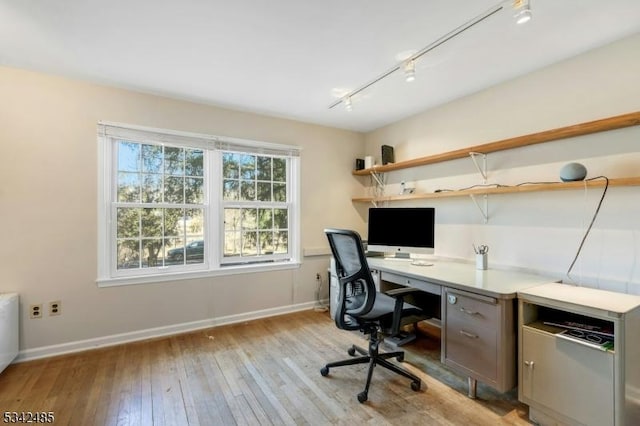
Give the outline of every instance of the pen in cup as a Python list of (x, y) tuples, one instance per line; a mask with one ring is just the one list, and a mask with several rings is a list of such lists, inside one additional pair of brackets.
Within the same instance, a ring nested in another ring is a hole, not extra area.
[(472, 243), (473, 248), (475, 253), (478, 254), (487, 254), (489, 250), (489, 247), (486, 245), (481, 245), (476, 247), (476, 245)]

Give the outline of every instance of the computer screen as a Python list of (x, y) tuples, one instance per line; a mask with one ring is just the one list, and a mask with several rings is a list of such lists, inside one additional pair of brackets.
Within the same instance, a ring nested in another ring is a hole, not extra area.
[(434, 254), (435, 220), (435, 209), (430, 207), (414, 207), (412, 208), (370, 208), (369, 213), (367, 247), (369, 251), (388, 252), (393, 252), (396, 257), (407, 257), (411, 254)]

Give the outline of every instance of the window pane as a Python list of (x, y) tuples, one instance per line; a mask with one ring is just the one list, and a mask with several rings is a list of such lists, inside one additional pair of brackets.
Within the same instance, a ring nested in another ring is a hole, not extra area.
[(259, 232), (259, 238), (260, 254), (265, 255), (274, 254), (274, 248), (273, 233), (270, 231), (266, 232)]
[(147, 173), (153, 173), (158, 174), (162, 173), (162, 160), (163, 156), (162, 151), (162, 146), (158, 145), (142, 145), (142, 161), (143, 171)]
[(288, 227), (288, 213), (287, 209), (274, 209), (274, 219), (275, 229), (287, 229)]
[(180, 238), (170, 238), (166, 239), (165, 250), (166, 254), (165, 257), (165, 265), (169, 265), (184, 264), (185, 260), (185, 254), (184, 239)]
[(165, 191), (164, 197), (164, 201), (168, 203), (184, 203), (184, 178), (178, 177), (167, 176), (165, 179), (164, 191)]
[(205, 254), (203, 237), (199, 235), (199, 239), (193, 240), (187, 244), (186, 249), (186, 254), (187, 264), (203, 263)]
[(140, 258), (139, 251), (139, 240), (123, 240), (119, 239), (117, 242), (117, 269), (124, 269), (139, 268), (140, 266), (139, 262)]
[(274, 251), (279, 254), (288, 253), (288, 231), (279, 231), (275, 233)]
[(204, 199), (204, 182), (203, 178), (185, 178), (185, 203), (190, 204), (199, 204), (203, 203)]
[(260, 201), (267, 201), (267, 202), (272, 200), (271, 193), (271, 183), (269, 182), (258, 182), (257, 185), (257, 200)]
[(239, 200), (239, 181), (235, 180), (224, 180), (223, 196), (224, 200)]
[(163, 209), (157, 208), (144, 208), (140, 210), (142, 211), (141, 220), (142, 229), (141, 236), (144, 238), (157, 237), (161, 238), (163, 235), (163, 213), (162, 215)]
[(181, 148), (169, 147), (165, 147), (165, 173), (171, 175), (176, 175), (180, 176), (184, 175), (184, 150)]
[(241, 233), (239, 232), (225, 232), (224, 248), (223, 253), (224, 251), (224, 257), (232, 257), (240, 255), (240, 251)]
[(242, 209), (242, 230), (253, 230), (257, 228), (257, 209), (251, 208), (249, 209)]
[(140, 209), (136, 208), (117, 208), (117, 230), (116, 232), (117, 238), (139, 238), (140, 232)]
[(253, 231), (242, 231), (242, 255), (245, 256), (257, 255), (257, 232)]
[(258, 209), (258, 217), (259, 229), (264, 230), (271, 230), (273, 227), (273, 213), (272, 209)]
[(204, 155), (202, 150), (193, 150), (185, 149), (185, 174), (188, 176), (203, 176)]
[(286, 159), (280, 158), (273, 158), (273, 180), (280, 182), (286, 182)]
[(224, 227), (225, 231), (239, 231), (241, 227), (241, 209), (237, 208), (224, 208)]
[(143, 256), (141, 264), (142, 268), (149, 267), (155, 267), (162, 266), (162, 260), (161, 256), (163, 252), (163, 239), (146, 239), (142, 241), (143, 252)]
[(272, 178), (272, 172), (271, 168), (272, 158), (270, 157), (257, 157), (257, 180), (266, 180), (270, 181)]
[(176, 237), (181, 236), (185, 233), (184, 220), (184, 215), (185, 217), (184, 209), (164, 209), (164, 228), (165, 236), (171, 236)]
[(123, 141), (118, 143), (118, 171), (125, 171), (136, 172), (140, 171), (140, 144), (136, 143), (126, 142)]
[(204, 234), (204, 209), (186, 209), (184, 218), (185, 224), (186, 233), (187, 237), (193, 239), (202, 238), (202, 234)]
[(287, 201), (286, 192), (286, 184), (273, 183), (273, 200), (277, 202), (285, 202)]
[(161, 175), (153, 174), (142, 174), (143, 181), (142, 192), (142, 202), (146, 203), (161, 202), (162, 200), (162, 179)]
[(240, 199), (246, 201), (251, 201), (255, 200), (256, 196), (255, 185), (255, 181), (251, 180), (251, 181), (242, 180), (240, 183)]
[(240, 176), (244, 179), (255, 179), (256, 157), (252, 155), (242, 154), (240, 160)]
[(117, 198), (119, 202), (140, 202), (140, 175), (137, 173), (124, 172), (120, 172), (118, 175), (118, 194)]
[(238, 179), (240, 175), (239, 176), (240, 164), (240, 154), (224, 153), (223, 156), (223, 178), (229, 178)]

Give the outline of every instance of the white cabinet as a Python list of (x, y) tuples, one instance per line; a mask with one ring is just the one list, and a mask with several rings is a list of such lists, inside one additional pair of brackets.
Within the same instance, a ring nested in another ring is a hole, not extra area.
[(19, 345), (19, 297), (17, 293), (0, 293), (0, 372), (10, 364), (14, 360), (18, 353)]
[(519, 399), (530, 406), (530, 420), (543, 425), (567, 424), (572, 425), (640, 425), (640, 370), (637, 365), (640, 348), (639, 328), (640, 324), (640, 297), (562, 284), (547, 284), (519, 292)]

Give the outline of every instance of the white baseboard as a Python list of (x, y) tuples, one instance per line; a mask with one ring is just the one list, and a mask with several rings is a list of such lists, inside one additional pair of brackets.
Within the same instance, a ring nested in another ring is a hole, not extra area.
[(191, 322), (160, 327), (112, 335), (54, 345), (46, 346), (20, 351), (13, 363), (29, 361), (49, 357), (111, 346), (125, 343), (189, 332), (202, 329), (237, 323), (306, 310), (314, 309), (315, 302), (306, 302), (299, 304), (274, 308)]

